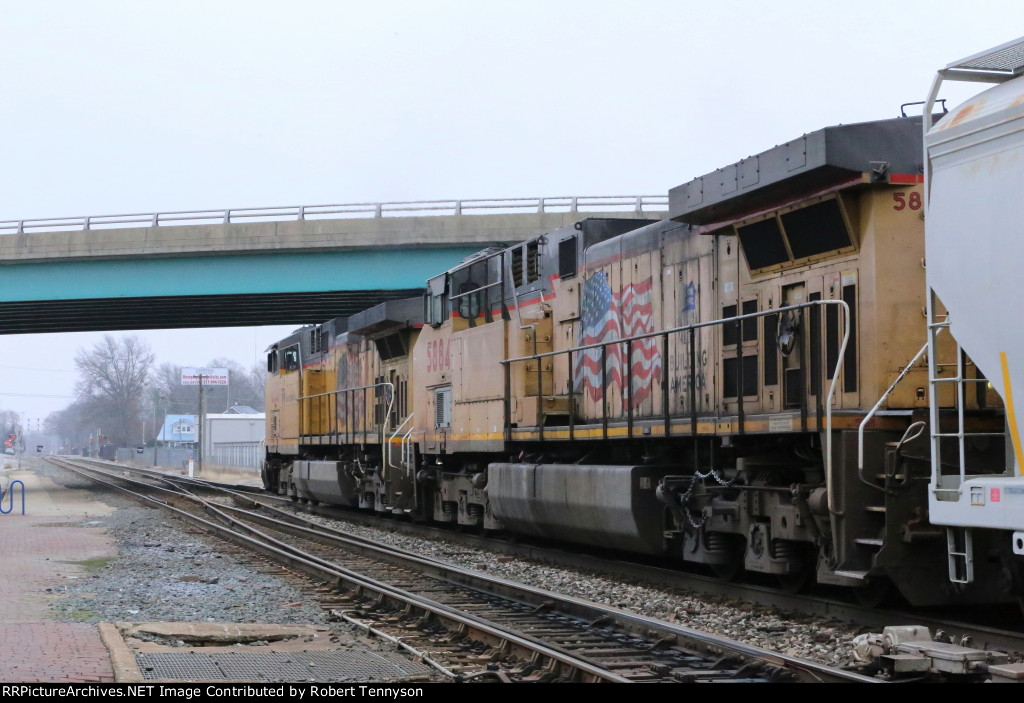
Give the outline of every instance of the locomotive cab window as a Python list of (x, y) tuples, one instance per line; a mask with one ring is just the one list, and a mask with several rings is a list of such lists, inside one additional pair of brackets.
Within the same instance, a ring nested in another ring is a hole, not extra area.
[(269, 352), (267, 356), (267, 371), (272, 374), (276, 374), (278, 370), (278, 361), (277, 350), (275, 349)]
[(284, 350), (281, 367), (283, 370), (290, 371), (298, 370), (299, 366), (299, 350), (298, 345), (294, 345)]
[(560, 241), (558, 245), (558, 251), (559, 277), (563, 279), (569, 278), (575, 276), (577, 271), (577, 238), (575, 235), (567, 239)]
[(447, 274), (428, 280), (428, 288), (424, 303), (424, 317), (427, 324), (437, 327), (449, 318), (449, 309), (447, 297)]
[(495, 304), (499, 304), (500, 292), (497, 288), (501, 285), (500, 266), (501, 257), (497, 254), (484, 251), (477, 259), (450, 272), (449, 276), (450, 298), (454, 310), (460, 317), (470, 320), (470, 325), (479, 324), (476, 318), (483, 316), (485, 322), (492, 322), (491, 309), (492, 295)]

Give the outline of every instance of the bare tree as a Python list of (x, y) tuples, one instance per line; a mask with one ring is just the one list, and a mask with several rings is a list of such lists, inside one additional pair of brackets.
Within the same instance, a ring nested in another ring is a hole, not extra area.
[(22, 423), (21, 418), (18, 412), (11, 410), (2, 410), (0, 413), (0, 432), (4, 432), (4, 437), (12, 433), (17, 433), (21, 428)]
[(82, 448), (88, 447), (90, 433), (96, 431), (96, 422), (94, 417), (90, 417), (86, 406), (77, 401), (60, 410), (52, 413), (44, 420), (44, 429), (46, 433), (58, 436), (64, 448), (75, 453), (80, 452)]
[(254, 365), (250, 371), (248, 378), (248, 386), (251, 390), (253, 402), (249, 404), (257, 410), (263, 411), (265, 407), (265, 387), (268, 374), (265, 364), (262, 361)]
[(181, 365), (166, 362), (161, 364), (151, 372), (149, 384), (151, 388), (157, 391), (162, 405), (168, 407), (170, 412), (188, 413), (197, 411), (197, 388), (181, 385)]
[[(74, 360), (80, 376), (76, 388), (79, 402), (94, 412), (97, 420), (97, 428), (101, 428), (105, 437), (124, 447), (140, 435), (140, 400), (155, 357), (147, 342), (135, 335), (119, 338), (108, 334), (90, 350), (79, 349)], [(105, 417), (107, 423), (114, 423), (105, 427), (98, 423)]]

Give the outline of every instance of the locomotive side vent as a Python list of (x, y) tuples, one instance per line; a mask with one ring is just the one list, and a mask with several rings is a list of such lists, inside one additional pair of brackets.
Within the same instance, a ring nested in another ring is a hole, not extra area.
[(517, 287), (525, 283), (523, 275), (523, 251), (521, 245), (512, 249), (511, 264), (512, 285)]
[(830, 199), (780, 216), (795, 260), (851, 247), (852, 242), (837, 199)]
[(782, 233), (777, 220), (773, 218), (736, 228), (742, 246), (750, 269), (761, 269), (789, 262), (791, 258), (784, 242)]
[(792, 265), (797, 265), (813, 257), (838, 254), (852, 250), (855, 246), (843, 204), (838, 197), (831, 197), (800, 208), (776, 212), (768, 217), (736, 226), (735, 231), (739, 239), (750, 270), (755, 271), (782, 268)]
[(451, 386), (435, 389), (435, 428), (447, 428), (451, 426)]

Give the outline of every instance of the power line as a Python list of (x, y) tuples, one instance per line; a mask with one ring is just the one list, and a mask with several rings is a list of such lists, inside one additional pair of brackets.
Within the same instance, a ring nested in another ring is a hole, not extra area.
[(33, 371), (55, 372), (62, 373), (78, 373), (74, 370), (28, 367), (14, 366), (0, 365), (0, 369), (28, 370)]
[(17, 393), (0, 392), (0, 396), (9, 396), (35, 398), (55, 398), (53, 399), (61, 398), (65, 399), (70, 398), (74, 398), (77, 396), (69, 395), (61, 395), (39, 394)]

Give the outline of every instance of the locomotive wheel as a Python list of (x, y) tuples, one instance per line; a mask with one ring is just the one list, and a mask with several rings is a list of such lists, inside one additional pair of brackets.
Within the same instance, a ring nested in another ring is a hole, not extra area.
[(743, 558), (741, 553), (740, 555), (732, 559), (727, 563), (711, 565), (711, 568), (716, 577), (725, 581), (736, 581), (743, 572)]
[(882, 578), (877, 578), (872, 580), (865, 586), (853, 589), (853, 594), (857, 602), (862, 606), (869, 608), (877, 608), (886, 602), (893, 593), (893, 588), (891, 583), (888, 579)]
[(716, 577), (724, 581), (735, 581), (740, 578), (744, 571), (744, 548), (734, 548), (730, 550), (728, 560), (722, 563), (709, 565)]
[(800, 592), (810, 585), (813, 579), (813, 570), (809, 569), (805, 566), (795, 573), (789, 574), (776, 574), (776, 580), (780, 589), (788, 593), (795, 594)]
[(736, 581), (744, 572), (744, 559), (746, 548), (745, 540), (737, 536), (712, 533), (701, 536), (711, 552), (722, 555), (722, 561), (708, 565), (716, 577), (724, 581)]
[(808, 549), (801, 549), (799, 562), (800, 566), (799, 570), (790, 574), (777, 574), (776, 579), (780, 589), (788, 593), (796, 594), (804, 590), (813, 583), (816, 569), (817, 557), (813, 551)]

